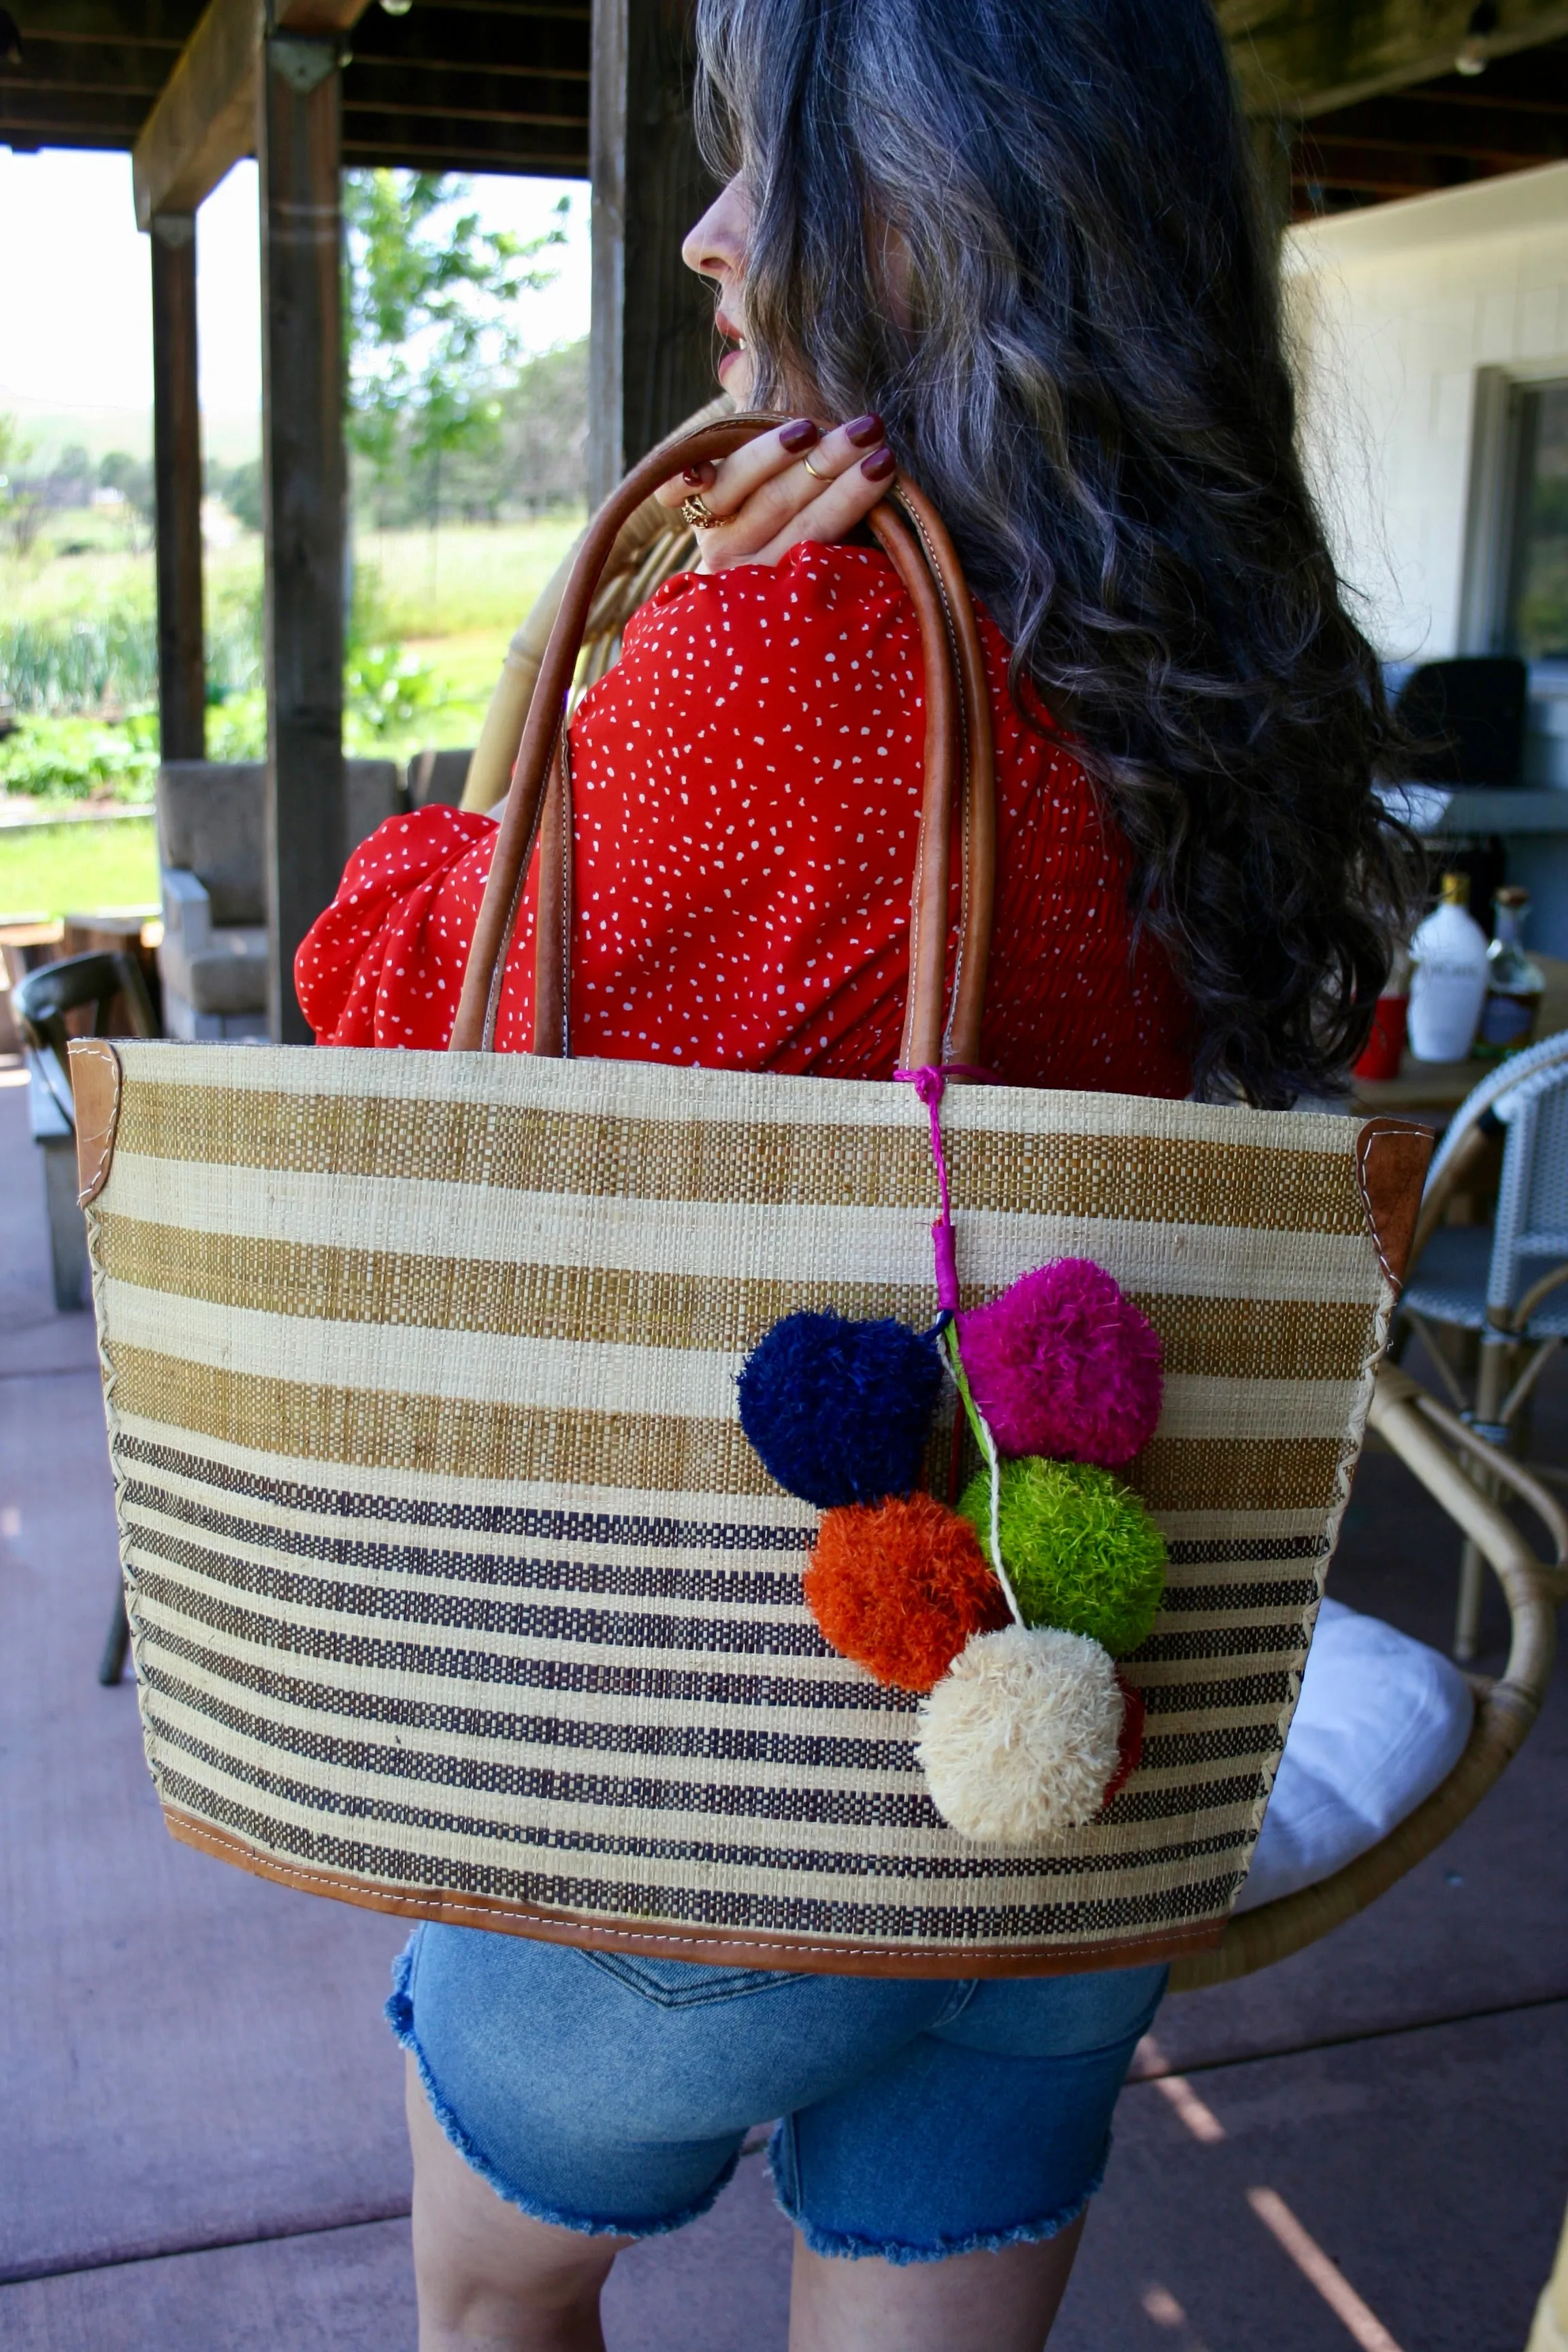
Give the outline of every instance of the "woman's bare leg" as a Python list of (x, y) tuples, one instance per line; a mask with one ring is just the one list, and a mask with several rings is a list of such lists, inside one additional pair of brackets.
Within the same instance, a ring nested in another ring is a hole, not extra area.
[(1083, 2230), (1083, 2217), (1050, 2240), (1013, 2245), (998, 2252), (973, 2252), (941, 2262), (897, 2265), (874, 2258), (855, 2260), (817, 2256), (796, 2236), (794, 2260), (789, 2352), (1041, 2352), (1062, 2297)]
[(604, 2352), (598, 2297), (616, 2254), (630, 2240), (585, 2234), (538, 2221), (502, 2201), (454, 2149), (435, 2121), (411, 2057), (406, 2069), (406, 2108), (415, 2169), (413, 2238), (418, 2295), (420, 2352)]

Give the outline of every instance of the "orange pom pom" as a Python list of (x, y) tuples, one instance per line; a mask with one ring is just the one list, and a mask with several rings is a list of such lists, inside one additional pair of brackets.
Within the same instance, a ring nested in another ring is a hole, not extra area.
[(910, 1691), (929, 1692), (975, 1632), (1000, 1629), (1011, 1622), (1004, 1595), (971, 1525), (928, 1495), (918, 1493), (908, 1498), (890, 1497), (879, 1505), (843, 1507), (826, 1513), (805, 1579), (805, 1598), (824, 1636), (837, 1652), (862, 1665), (878, 1680)]

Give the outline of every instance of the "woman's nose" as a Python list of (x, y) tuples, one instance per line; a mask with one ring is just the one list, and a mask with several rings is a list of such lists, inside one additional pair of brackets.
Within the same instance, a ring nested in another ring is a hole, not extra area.
[(685, 266), (699, 274), (732, 281), (742, 275), (750, 212), (738, 179), (729, 183), (685, 237), (681, 250)]

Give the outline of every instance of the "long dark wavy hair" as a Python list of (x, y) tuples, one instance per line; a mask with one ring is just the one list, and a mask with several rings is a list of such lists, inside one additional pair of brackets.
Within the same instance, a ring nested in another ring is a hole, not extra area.
[(1335, 1086), (1361, 1047), (1416, 883), (1412, 843), (1384, 815), (1371, 786), (1395, 743), (1377, 658), (1351, 615), (1297, 454), (1295, 400), (1282, 341), (1275, 256), (1222, 41), (1207, 0), (697, 0), (700, 127), (714, 168), (742, 174), (754, 210), (744, 299), (757, 405), (784, 406), (804, 381), (838, 417), (877, 410), (900, 462), (944, 513), (971, 579), (1015, 647), (1014, 694), (1031, 683), (1109, 801), (1136, 859), (1138, 915), (1164, 941), (1194, 1003), (1195, 1090), (1274, 1107)]

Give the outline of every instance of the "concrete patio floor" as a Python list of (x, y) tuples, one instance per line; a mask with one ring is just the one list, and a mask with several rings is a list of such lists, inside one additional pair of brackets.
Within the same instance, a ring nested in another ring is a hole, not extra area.
[[(378, 2014), (401, 1929), (392, 1921), (260, 1884), (174, 1844), (163, 1832), (141, 1760), (133, 1687), (102, 1691), (93, 1678), (117, 1568), (91, 1318), (55, 1315), (48, 1295), (41, 1187), (17, 1068), (0, 1062), (0, 2347), (32, 2352), (236, 2352), (322, 2344), (348, 2352), (410, 2352), (415, 2343), (399, 2059)], [(1568, 2189), (1568, 1694), (1561, 1670), (1552, 1704), (1517, 1764), (1460, 1833), (1373, 1910), (1299, 1958), (1237, 1986), (1168, 2001), (1119, 2112), (1117, 2150), (1055, 2336), (1056, 2352), (1521, 2352)], [(752, 2155), (706, 2221), (623, 2259), (605, 2301), (613, 2352), (783, 2352), (790, 2246), (760, 2157)], [(1339, 1596), (1441, 1644), (1452, 1612), (1457, 1539), (1386, 1455), (1364, 1463), (1331, 1586)], [(1538, 1449), (1565, 1451), (1568, 1374), (1559, 1368), (1538, 1415)]]

